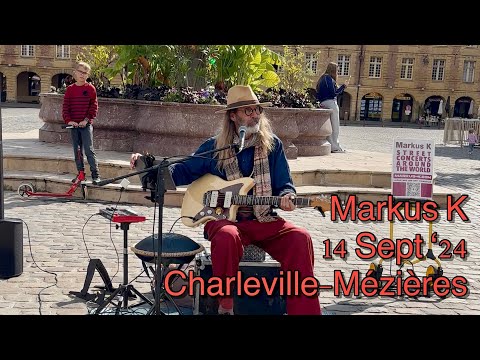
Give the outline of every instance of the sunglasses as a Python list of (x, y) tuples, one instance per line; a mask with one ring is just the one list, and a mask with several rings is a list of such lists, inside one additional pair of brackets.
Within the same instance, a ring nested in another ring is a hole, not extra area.
[(263, 113), (263, 107), (257, 105), (253, 109), (250, 107), (236, 110), (238, 111), (242, 109), (246, 116), (249, 116), (253, 114), (254, 111), (257, 115), (259, 115)]

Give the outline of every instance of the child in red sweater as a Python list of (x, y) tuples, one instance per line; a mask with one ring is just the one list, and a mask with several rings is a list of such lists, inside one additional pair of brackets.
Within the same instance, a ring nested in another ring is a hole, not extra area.
[(93, 184), (99, 183), (100, 179), (97, 159), (93, 144), (93, 120), (97, 117), (98, 105), (96, 90), (94, 86), (86, 82), (91, 70), (90, 65), (84, 62), (77, 62), (73, 75), (76, 82), (68, 86), (65, 91), (62, 114), (64, 121), (67, 125), (74, 126), (71, 130), (72, 143), (74, 150), (75, 163), (78, 171), (84, 172), (84, 168), (83, 153), (77, 151), (78, 146), (82, 149), (86, 156), (90, 167)]

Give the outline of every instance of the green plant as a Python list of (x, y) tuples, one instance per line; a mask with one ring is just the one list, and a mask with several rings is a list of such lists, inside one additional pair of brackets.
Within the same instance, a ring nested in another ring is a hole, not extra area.
[(120, 45), (116, 48), (118, 55), (113, 67), (106, 72), (112, 77), (120, 73), (125, 73), (125, 78), (124, 85), (129, 84), (151, 87), (163, 85), (168, 86), (190, 86), (189, 81), (196, 85), (198, 77), (205, 77), (206, 69), (204, 62), (205, 54), (203, 50), (204, 46), (188, 45)]
[(213, 45), (204, 49), (208, 59), (207, 66), (207, 78), (216, 88), (224, 91), (234, 85), (250, 85), (254, 91), (274, 87), (278, 84), (279, 78), (273, 65), (281, 63), (279, 55), (262, 45)]
[(118, 74), (122, 75), (124, 87), (128, 84), (150, 87), (161, 86), (203, 88), (209, 85), (214, 85), (218, 89), (225, 90), (234, 85), (250, 85), (254, 90), (271, 88), (277, 85), (279, 80), (273, 65), (281, 63), (279, 55), (261, 45), (115, 45), (116, 56), (112, 66), (101, 69), (111, 79)]
[(207, 67), (206, 62), (209, 45), (176, 45), (173, 49), (175, 56), (174, 68), (175, 78), (174, 86), (181, 87), (191, 87), (194, 89), (199, 89), (206, 86)]
[[(283, 48), (284, 52), (282, 57), (281, 70), (279, 73), (279, 79), (278, 88), (284, 89), (288, 92), (294, 92), (305, 93), (307, 88), (311, 88), (313, 84), (312, 77), (315, 75), (312, 70), (308, 67), (303, 46), (299, 46), (291, 47), (286, 44)], [(317, 58), (320, 52), (316, 52), (313, 57)]]
[(107, 73), (111, 78), (118, 74), (122, 74), (123, 85), (131, 84), (145, 86), (156, 86), (162, 79), (158, 73), (158, 69), (160, 65), (153, 60), (156, 54), (160, 55), (159, 59), (166, 58), (168, 57), (169, 49), (167, 45), (163, 46), (149, 45), (120, 45), (116, 47), (117, 53), (117, 58), (112, 68), (106, 70)]
[(76, 61), (86, 61), (91, 67), (90, 78), (95, 85), (102, 86), (109, 86), (111, 78), (108, 77), (109, 73), (108, 69), (114, 62), (117, 56), (116, 45), (89, 45), (91, 46), (82, 47), (80, 52), (76, 56)]

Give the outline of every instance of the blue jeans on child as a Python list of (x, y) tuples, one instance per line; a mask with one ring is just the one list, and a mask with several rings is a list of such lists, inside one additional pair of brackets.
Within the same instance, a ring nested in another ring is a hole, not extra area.
[(469, 153), (472, 153), (474, 148), (475, 143), (474, 145), (474, 143), (469, 143)]
[[(96, 158), (96, 154), (94, 150), (93, 141), (93, 128), (92, 124), (87, 126), (83, 128), (78, 127), (71, 129), (71, 135), (74, 152), (75, 161), (76, 165), (78, 171), (84, 171), (84, 166), (83, 153), (86, 155), (90, 168), (92, 178), (99, 178), (98, 163)], [(82, 150), (83, 147), (83, 152), (79, 155), (77, 149), (79, 145)]]

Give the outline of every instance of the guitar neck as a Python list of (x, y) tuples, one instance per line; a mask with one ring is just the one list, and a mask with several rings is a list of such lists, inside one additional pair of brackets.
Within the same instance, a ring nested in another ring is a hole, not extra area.
[[(267, 205), (280, 206), (281, 200), (282, 197), (278, 196), (264, 196), (242, 195), (234, 195), (232, 201), (233, 204), (238, 205), (250, 206), (257, 205)], [(311, 201), (309, 198), (299, 197), (294, 197), (293, 203), (298, 207), (307, 207), (311, 206)]]

